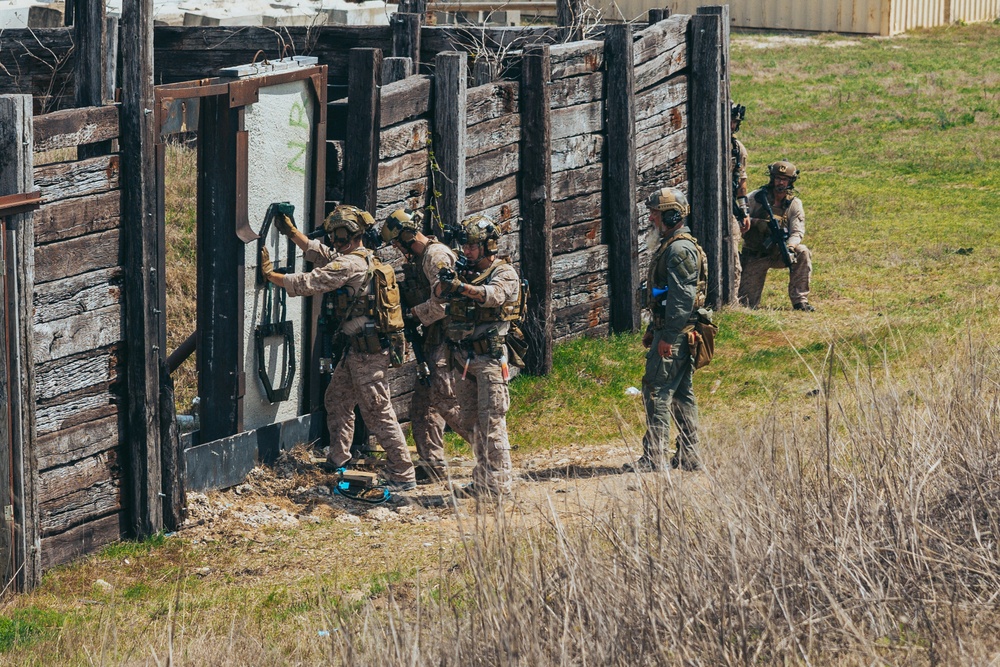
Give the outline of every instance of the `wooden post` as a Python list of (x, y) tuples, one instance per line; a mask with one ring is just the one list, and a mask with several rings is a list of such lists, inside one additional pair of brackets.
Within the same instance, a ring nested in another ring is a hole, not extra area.
[(383, 60), (382, 71), (382, 86), (407, 78), (412, 72), (412, 60), (408, 57), (388, 57)]
[(121, 25), (122, 65), (122, 102), (120, 114), (121, 215), (120, 240), (124, 263), (123, 291), (124, 313), (122, 336), (127, 344), (124, 405), (127, 468), (123, 505), (127, 510), (131, 533), (138, 537), (149, 536), (162, 528), (159, 398), (159, 359), (166, 353), (160, 342), (163, 336), (162, 308), (158, 298), (161, 277), (157, 269), (157, 258), (162, 249), (157, 247), (157, 230), (154, 144), (152, 0), (123, 0)]
[(690, 218), (692, 231), (707, 254), (709, 267), (708, 286), (708, 302), (717, 308), (722, 304), (722, 230), (728, 227), (730, 211), (724, 208), (724, 192), (730, 190), (726, 169), (728, 162), (727, 152), (722, 152), (723, 142), (728, 136), (728, 128), (724, 128), (721, 113), (722, 103), (720, 98), (722, 25), (720, 15), (698, 14), (692, 17), (689, 31), (691, 74), (689, 86), (689, 108), (696, 111), (690, 117), (688, 146), (691, 214)]
[(382, 68), (382, 50), (370, 48), (355, 48), (350, 50), (349, 59), (348, 109), (345, 146), (344, 176), (344, 202), (374, 213), (376, 208), (377, 180), (380, 126), (380, 92)]
[(106, 53), (103, 96), (105, 102), (116, 102), (116, 96), (118, 65), (118, 55), (119, 19), (115, 17), (107, 17), (105, 34), (106, 44)]
[[(728, 5), (698, 7), (697, 13), (701, 15), (715, 15), (720, 17), (722, 31), (719, 87), (721, 139), (720, 153), (724, 164), (723, 181), (728, 187), (722, 187), (722, 212), (729, 212), (733, 210), (733, 194), (731, 184), (731, 176), (733, 167), (731, 144), (731, 100), (729, 70), (729, 41), (730, 25)], [(720, 291), (719, 305), (736, 303), (738, 297), (734, 282), (735, 272), (734, 261), (740, 261), (735, 257), (740, 238), (732, 234), (731, 213), (723, 215), (721, 234)]]
[(490, 61), (487, 57), (482, 57), (474, 59), (472, 70), (473, 85), (477, 87), (491, 83), (494, 79), (496, 74), (495, 69), (495, 63)]
[(669, 18), (670, 14), (670, 8), (653, 8), (648, 10), (648, 24), (654, 24)]
[[(32, 318), (34, 283), (34, 235), (31, 212), (8, 217), (0, 227), (3, 233), (0, 243), (5, 270), (2, 277), (3, 291), (0, 301), (0, 321), (7, 326), (0, 327), (0, 351), (0, 394), (9, 409), (0, 420), (0, 502), (0, 529), (11, 538), (9, 552), (0, 564), (0, 586), (5, 586), (13, 579), (13, 590), (28, 591), (38, 584), (41, 576), (37, 462), (35, 454), (34, 337)], [(34, 191), (33, 171), (32, 99), (30, 95), (0, 95), (0, 196)], [(15, 529), (7, 523), (8, 505)]]
[(391, 16), (392, 38), (392, 56), (410, 58), (413, 64), (412, 73), (419, 73), (420, 50), (421, 44), (420, 38), (423, 15), (418, 13), (396, 13)]
[(563, 41), (578, 41), (582, 39), (582, 25), (583, 4), (582, 0), (557, 0), (556, 4), (557, 16), (557, 25), (563, 28)]
[(465, 201), (466, 179), (465, 158), (467, 86), (467, 54), (463, 52), (440, 52), (435, 59), (435, 93), (433, 149), (439, 172), (435, 177), (435, 189), (441, 193), (437, 205), (441, 221), (445, 226), (458, 224), (465, 215)]
[[(75, 103), (77, 107), (101, 106), (104, 102), (105, 82), (107, 71), (108, 46), (107, 41), (105, 7), (103, 0), (85, 2), (76, 11), (74, 17), (74, 46), (75, 54), (74, 67)], [(112, 148), (112, 140), (88, 145), (83, 145), (78, 148), (78, 155), (81, 159), (109, 154)]]
[(609, 247), (610, 327), (612, 332), (632, 332), (640, 328), (638, 230), (638, 222), (636, 209), (637, 185), (633, 48), (632, 27), (628, 24), (610, 24), (606, 27), (605, 40), (607, 133), (606, 153), (607, 165), (605, 185), (605, 229)]
[(520, 86), (521, 142), (520, 154), (521, 242), (521, 276), (528, 281), (530, 288), (525, 326), (525, 334), (529, 344), (525, 371), (540, 376), (552, 370), (552, 341), (553, 337), (552, 298), (553, 209), (551, 191), (552, 174), (551, 163), (551, 94), (550, 90), (551, 64), (548, 44), (526, 47), (522, 60), (522, 73)]

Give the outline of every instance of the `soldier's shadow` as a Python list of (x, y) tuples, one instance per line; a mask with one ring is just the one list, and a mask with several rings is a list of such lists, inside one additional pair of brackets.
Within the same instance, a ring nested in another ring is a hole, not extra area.
[(619, 475), (623, 473), (622, 467), (578, 465), (574, 464), (543, 469), (527, 471), (522, 474), (525, 480), (538, 482), (556, 479), (585, 479), (610, 475)]

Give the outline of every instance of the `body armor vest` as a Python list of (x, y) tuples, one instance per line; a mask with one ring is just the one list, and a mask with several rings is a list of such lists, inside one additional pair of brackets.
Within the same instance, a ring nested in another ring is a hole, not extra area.
[[(454, 323), (467, 323), (476, 325), (486, 323), (512, 321), (520, 321), (523, 308), (523, 289), (519, 289), (517, 297), (497, 307), (486, 307), (470, 299), (463, 297), (452, 300), (449, 306), (449, 315)], [(471, 285), (485, 285), (499, 267), (507, 264), (506, 260), (497, 260), (481, 274), (471, 281)]]
[[(340, 324), (354, 318), (371, 315), (370, 301), (366, 293), (370, 284), (370, 276), (360, 286), (358, 295), (351, 288), (344, 286), (323, 295), (322, 304), (322, 314), (328, 328), (338, 329)], [(366, 250), (359, 249), (349, 253), (363, 258), (370, 263), (370, 258)]]
[[(403, 303), (406, 308), (410, 309), (431, 299), (431, 285), (423, 271), (422, 266), (427, 250), (425, 249), (425, 255), (414, 260), (406, 262), (403, 266), (403, 281), (399, 284)], [(439, 242), (435, 240), (429, 240), (426, 247)]]
[[(660, 259), (672, 243), (679, 240), (688, 240), (695, 246), (699, 259), (698, 276), (695, 301), (693, 311), (693, 317), (697, 318), (697, 311), (704, 307), (707, 297), (707, 286), (708, 264), (706, 255), (694, 236), (687, 233), (680, 233), (662, 241), (651, 259), (646, 283), (647, 291), (644, 302), (655, 305), (656, 301), (652, 293), (653, 288), (662, 289), (665, 285), (658, 287), (655, 281), (657, 268)], [(654, 306), (650, 309), (652, 314), (654, 327), (662, 328), (664, 316), (662, 309)]]
[[(758, 256), (762, 257), (768, 255), (770, 251), (770, 231), (768, 225), (754, 222), (743, 238), (744, 242), (743, 251), (751, 256)], [(789, 231), (786, 213), (795, 199), (794, 195), (789, 195), (781, 204), (776, 206), (772, 205), (774, 216), (787, 237)], [(766, 211), (762, 208), (758, 210), (758, 215), (766, 215)]]

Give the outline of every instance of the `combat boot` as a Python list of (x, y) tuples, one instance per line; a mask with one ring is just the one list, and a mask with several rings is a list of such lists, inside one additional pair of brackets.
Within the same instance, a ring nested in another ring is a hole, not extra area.
[(686, 471), (697, 471), (701, 470), (701, 465), (696, 454), (692, 451), (683, 451), (679, 448), (671, 459), (670, 464), (673, 469), (680, 469)]
[(653, 472), (665, 470), (666, 466), (653, 460), (652, 458), (644, 454), (633, 463), (627, 462), (622, 466), (623, 473), (636, 472)]
[(814, 306), (807, 302), (802, 302), (793, 304), (793, 309), (795, 310), (809, 312), (813, 312), (816, 310)]

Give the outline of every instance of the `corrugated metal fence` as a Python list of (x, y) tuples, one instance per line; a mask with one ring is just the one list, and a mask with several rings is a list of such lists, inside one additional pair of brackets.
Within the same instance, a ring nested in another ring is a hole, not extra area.
[[(740, 0), (729, 4), (731, 23), (734, 28), (758, 28), (782, 30), (855, 33), (875, 35), (894, 35), (914, 28), (946, 25), (959, 21), (972, 22), (992, 20), (1000, 16), (1000, 0)], [(670, 0), (665, 3), (652, 0), (617, 0), (617, 9), (605, 9), (606, 16), (620, 11), (627, 21), (642, 16), (651, 8), (667, 6), (672, 13), (694, 14), (699, 6), (719, 3), (708, 0)]]

